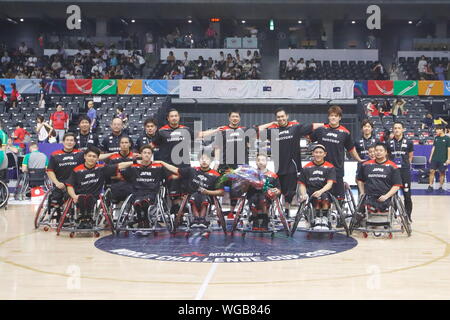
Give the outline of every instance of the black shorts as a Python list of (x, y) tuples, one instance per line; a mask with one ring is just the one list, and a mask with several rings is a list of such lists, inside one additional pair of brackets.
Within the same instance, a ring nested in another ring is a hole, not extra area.
[(210, 196), (202, 194), (199, 192), (195, 192), (190, 196), (189, 201), (193, 206), (194, 204), (196, 208), (199, 208), (206, 205), (211, 204), (211, 200)]
[(133, 188), (131, 184), (125, 181), (119, 181), (111, 184), (110, 189), (111, 187), (111, 192), (113, 201), (115, 201), (120, 202), (125, 200), (129, 195), (133, 193)]
[(58, 188), (54, 185), (50, 195), (49, 198), (50, 203), (60, 205), (60, 206), (63, 205), (64, 201), (68, 194), (67, 193), (65, 190), (62, 190)]
[(370, 195), (366, 197), (365, 202), (364, 204), (370, 213), (384, 213), (388, 211), (390, 206), (391, 200), (392, 199), (387, 199), (387, 200), (383, 202), (379, 202), (378, 199), (381, 196), (370, 196)]
[(149, 204), (154, 204), (156, 200), (157, 193), (155, 192), (150, 192), (152, 193), (140, 194), (134, 194), (134, 200), (133, 204), (135, 205), (139, 203), (146, 202)]
[(447, 164), (446, 166), (445, 162), (431, 161), (430, 165), (430, 169), (432, 170), (436, 170), (442, 173), (444, 173), (447, 169)]
[(336, 199), (340, 200), (344, 200), (345, 198), (345, 187), (344, 183), (343, 176), (336, 176), (336, 183), (334, 183), (332, 188), (331, 191), (331, 192)]
[(177, 198), (181, 197), (186, 194), (187, 194), (187, 184), (186, 180), (176, 175), (172, 175), (167, 179), (166, 184), (168, 191), (169, 196), (172, 198)]
[(265, 196), (266, 195), (261, 192), (255, 192), (257, 193), (253, 193), (247, 197), (249, 203), (250, 209), (252, 212), (257, 211), (261, 211), (269, 208), (272, 202), (272, 201)]
[(286, 202), (290, 203), (292, 200), (296, 192), (297, 184), (297, 174), (298, 173), (294, 172), (293, 173), (283, 174), (278, 176), (280, 182), (281, 192), (284, 195)]
[(331, 203), (331, 198), (328, 192), (324, 192), (319, 198), (313, 197), (311, 198), (312, 193), (308, 195), (311, 199), (311, 202), (313, 206), (313, 207), (320, 206), (323, 204), (326, 204), (330, 205)]

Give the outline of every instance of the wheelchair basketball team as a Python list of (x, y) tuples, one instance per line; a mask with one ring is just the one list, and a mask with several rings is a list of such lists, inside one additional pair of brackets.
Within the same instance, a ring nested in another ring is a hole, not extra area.
[[(187, 127), (180, 124), (180, 116), (177, 110), (171, 108), (167, 114), (167, 123), (158, 130), (156, 120), (148, 119), (144, 125), (145, 131), (138, 141), (139, 148), (138, 153), (133, 153), (133, 142), (123, 131), (121, 119), (112, 119), (112, 133), (104, 138), (98, 149), (93, 142), (98, 140), (93, 132), (85, 129), (89, 118), (81, 117), (79, 121), (84, 133), (66, 133), (63, 138), (63, 149), (53, 152), (47, 167), (47, 174), (53, 185), (46, 198), (54, 220), (64, 229), (68, 222), (63, 216), (72, 219), (76, 230), (87, 230), (97, 228), (100, 220), (96, 220), (94, 212), (105, 190), (110, 189), (113, 203), (120, 203), (131, 195), (133, 215), (127, 222), (131, 229), (148, 228), (151, 218), (149, 213), (158, 200), (158, 193), (162, 187), (168, 191), (164, 200), (171, 204), (166, 207), (177, 226), (183, 224), (183, 213), (191, 211), (190, 228), (208, 229), (212, 220), (208, 212), (212, 205), (218, 211), (217, 198), (224, 195), (226, 186), (230, 186), (231, 211), (229, 216), (242, 218), (242, 207), (236, 205), (239, 200), (248, 207), (247, 221), (251, 231), (273, 231), (274, 225), (269, 223), (279, 216), (290, 221), (284, 228), (293, 235), (300, 219), (305, 221), (309, 232), (327, 232), (344, 227), (347, 232), (360, 228), (365, 231), (373, 217), (372, 226), (384, 228), (392, 232), (392, 218), (398, 218), (402, 227), (409, 235), (412, 211), (410, 166), (413, 154), (413, 145), (403, 134), (403, 123), (394, 122), (391, 135), (378, 138), (373, 135), (373, 124), (366, 118), (362, 123), (362, 137), (352, 142), (349, 131), (341, 124), (342, 110), (339, 106), (331, 106), (328, 111), (328, 123), (301, 124), (297, 121), (290, 121), (286, 109), (280, 108), (275, 111), (276, 121), (256, 127), (259, 139), (269, 141), (268, 136), (277, 141), (278, 146), (256, 155), (256, 166), (270, 188), (264, 188), (251, 185), (236, 189), (232, 182), (221, 183), (221, 175), (248, 163), (249, 144), (245, 134), (246, 128), (240, 125), (240, 110), (230, 111), (228, 125), (202, 132), (196, 137), (201, 139), (209, 135), (214, 135), (213, 149), (214, 156), (209, 152), (198, 153), (199, 167), (190, 167), (189, 155), (182, 155), (184, 162), (176, 164), (172, 161), (172, 151), (181, 143), (190, 142), (191, 132)], [(346, 150), (358, 163), (356, 178), (360, 196), (357, 206), (348, 185), (344, 183), (344, 163)], [(311, 142), (312, 160), (301, 168), (300, 138), (306, 138)], [(293, 227), (289, 215), (289, 208), (296, 195), (300, 204)], [(113, 230), (113, 220), (117, 220), (103, 202), (106, 223)], [(271, 214), (270, 207), (281, 198), (285, 209)], [(277, 173), (267, 170), (270, 151)], [(237, 153), (245, 145), (245, 156), (240, 160)], [(404, 207), (397, 194), (400, 188), (403, 192)], [(338, 212), (336, 225), (332, 226), (333, 212)], [(442, 167), (449, 162), (446, 158)]]

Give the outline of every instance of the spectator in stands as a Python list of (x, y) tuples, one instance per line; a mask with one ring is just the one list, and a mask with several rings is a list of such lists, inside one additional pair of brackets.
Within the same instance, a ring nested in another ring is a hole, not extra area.
[(0, 120), (0, 142), (2, 143), (3, 149), (6, 147), (8, 139), (8, 135), (7, 134), (3, 129), (3, 125), (1, 119)]
[(443, 63), (439, 63), (437, 67), (435, 67), (434, 71), (437, 77), (437, 80), (441, 80), (441, 81), (445, 80), (445, 76), (444, 72), (446, 71), (442, 64)]
[(386, 99), (387, 100), (382, 100), (381, 103), (378, 104), (378, 108), (380, 113), (381, 118), (383, 116), (387, 116), (391, 114), (391, 109), (392, 109), (390, 104), (388, 100)]
[(96, 111), (94, 102), (91, 99), (87, 104), (88, 111), (87, 112), (87, 116), (89, 117), (91, 125), (92, 131), (94, 131), (95, 133), (97, 126), (97, 111)]
[(174, 63), (176, 60), (174, 56), (174, 55), (173, 51), (170, 51), (169, 54), (166, 59), (167, 63)]
[(312, 72), (316, 72), (317, 66), (314, 60), (315, 59), (311, 59), (309, 62), (308, 67), (308, 71)]
[[(0, 85), (0, 102), (7, 102), (8, 98), (7, 99), (6, 89), (4, 85)], [(2, 109), (1, 113), (5, 112)]]
[(62, 65), (61, 62), (60, 62), (58, 57), (55, 57), (55, 59), (53, 63), (51, 65), (51, 69), (53, 70), (54, 74), (58, 74), (61, 69), (62, 69)]
[(380, 116), (379, 110), (378, 107), (378, 103), (375, 99), (367, 104), (367, 115), (370, 117)]
[(390, 80), (399, 80), (399, 77), (397, 65), (394, 63), (391, 64), (391, 70), (390, 68), (389, 74)]
[(14, 144), (18, 144), (21, 149), (24, 149), (25, 146), (24, 143), (26, 139), (26, 136), (30, 137), (30, 133), (26, 130), (23, 128), (23, 124), (21, 122), (17, 122), (19, 123), (16, 123), (16, 128), (12, 136), (12, 137), (14, 140)]
[(29, 168), (30, 169), (44, 169), (46, 168), (48, 164), (48, 160), (47, 156), (43, 153), (39, 151), (38, 143), (34, 142), (30, 142), (29, 147), (28, 145), (29, 152), (30, 153), (26, 154), (22, 163), (22, 172), (27, 172)]
[(255, 62), (259, 64), (261, 61), (261, 56), (260, 56), (258, 51), (255, 50), (253, 56), (253, 60), (254, 58)]
[(425, 67), (425, 80), (435, 80), (436, 78), (436, 76), (430, 64), (427, 64)]
[(287, 78), (291, 80), (295, 79), (295, 70), (296, 64), (293, 58), (291, 57), (288, 61), (286, 65), (287, 77)]
[(306, 65), (303, 58), (299, 59), (296, 66), (297, 76), (297, 77), (301, 77), (304, 73), (306, 69)]
[(17, 102), (23, 101), (23, 99), (16, 87), (16, 85), (15, 83), (11, 83), (11, 90), (10, 99), (9, 99), (11, 107), (15, 110), (17, 106)]
[(38, 137), (38, 142), (41, 143), (48, 142), (48, 138), (50, 134), (54, 130), (52, 126), (47, 122), (45, 120), (43, 116), (42, 115), (38, 115), (36, 119), (36, 123), (35, 132), (37, 133)]
[(253, 58), (252, 54), (250, 50), (247, 50), (247, 52), (245, 58), (245, 59), (250, 60), (254, 59)]
[(128, 122), (129, 120), (127, 114), (124, 113), (124, 108), (120, 106), (116, 108), (116, 113), (115, 117), (121, 119), (123, 123), (123, 130), (127, 135), (128, 133)]
[(232, 76), (229, 68), (226, 68), (224, 72), (222, 74), (222, 79), (224, 80), (228, 80), (232, 79)]
[(58, 143), (62, 143), (63, 141), (63, 137), (65, 133), (68, 128), (69, 120), (69, 115), (65, 112), (63, 111), (63, 107), (61, 104), (57, 104), (57, 111), (50, 115), (50, 124), (54, 129), (56, 133)]
[(433, 118), (433, 116), (431, 113), (427, 113), (425, 117), (422, 121), (422, 129), (434, 129), (435, 125), (443, 125), (447, 126), (448, 124), (445, 120), (440, 117), (438, 118)]
[(401, 110), (401, 114), (405, 115), (406, 113), (406, 112), (404, 108), (406, 101), (405, 100), (401, 98), (398, 98), (394, 100), (393, 106), (391, 112), (392, 113), (394, 122), (397, 121), (398, 114), (399, 110)]
[(426, 67), (428, 63), (425, 57), (425, 56), (422, 55), (418, 63), (418, 69), (419, 77), (425, 79)]
[(25, 43), (23, 42), (22, 42), (18, 49), (18, 50), (21, 55), (25, 55), (28, 50), (28, 49)]
[(374, 80), (383, 80), (384, 78), (384, 69), (380, 61), (376, 61), (374, 64), (372, 69), (373, 77)]
[(9, 56), (7, 51), (5, 51), (1, 59), (1, 64), (6, 67), (7, 66), (10, 64), (11, 60), (11, 58)]
[(217, 33), (214, 29), (212, 23), (210, 23), (209, 26), (205, 32), (206, 41), (207, 41), (208, 48), (214, 48), (215, 46), (215, 39), (217, 35)]
[(214, 74), (213, 79), (217, 80), (221, 79), (222, 74), (218, 64), (215, 64), (213, 68), (213, 70)]

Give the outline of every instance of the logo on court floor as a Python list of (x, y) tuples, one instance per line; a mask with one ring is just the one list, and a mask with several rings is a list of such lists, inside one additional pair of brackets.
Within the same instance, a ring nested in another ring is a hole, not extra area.
[(208, 239), (195, 234), (188, 238), (181, 235), (171, 238), (169, 234), (160, 234), (156, 236), (140, 237), (131, 234), (127, 237), (110, 235), (96, 241), (95, 246), (99, 249), (111, 253), (123, 256), (160, 261), (183, 262), (218, 263), (282, 261), (320, 257), (343, 252), (353, 248), (358, 244), (355, 239), (338, 234), (331, 240), (326, 237), (320, 237), (307, 240), (304, 233), (296, 233), (292, 239), (279, 235), (272, 239), (268, 236), (264, 236), (249, 234), (244, 238), (238, 235), (233, 236), (225, 236), (220, 232), (213, 232)]

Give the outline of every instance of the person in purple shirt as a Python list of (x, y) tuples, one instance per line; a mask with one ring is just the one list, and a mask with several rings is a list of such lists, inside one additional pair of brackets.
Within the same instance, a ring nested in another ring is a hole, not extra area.
[(94, 107), (94, 103), (93, 101), (89, 101), (87, 105), (88, 109), (87, 115), (90, 119), (91, 123), (91, 126), (92, 130), (95, 130), (97, 126), (96, 117), (96, 110)]
[(445, 76), (444, 73), (445, 69), (442, 64), (443, 63), (439, 63), (439, 64), (436, 68), (435, 66), (435, 70), (434, 70), (437, 76), (437, 80), (445, 80)]

